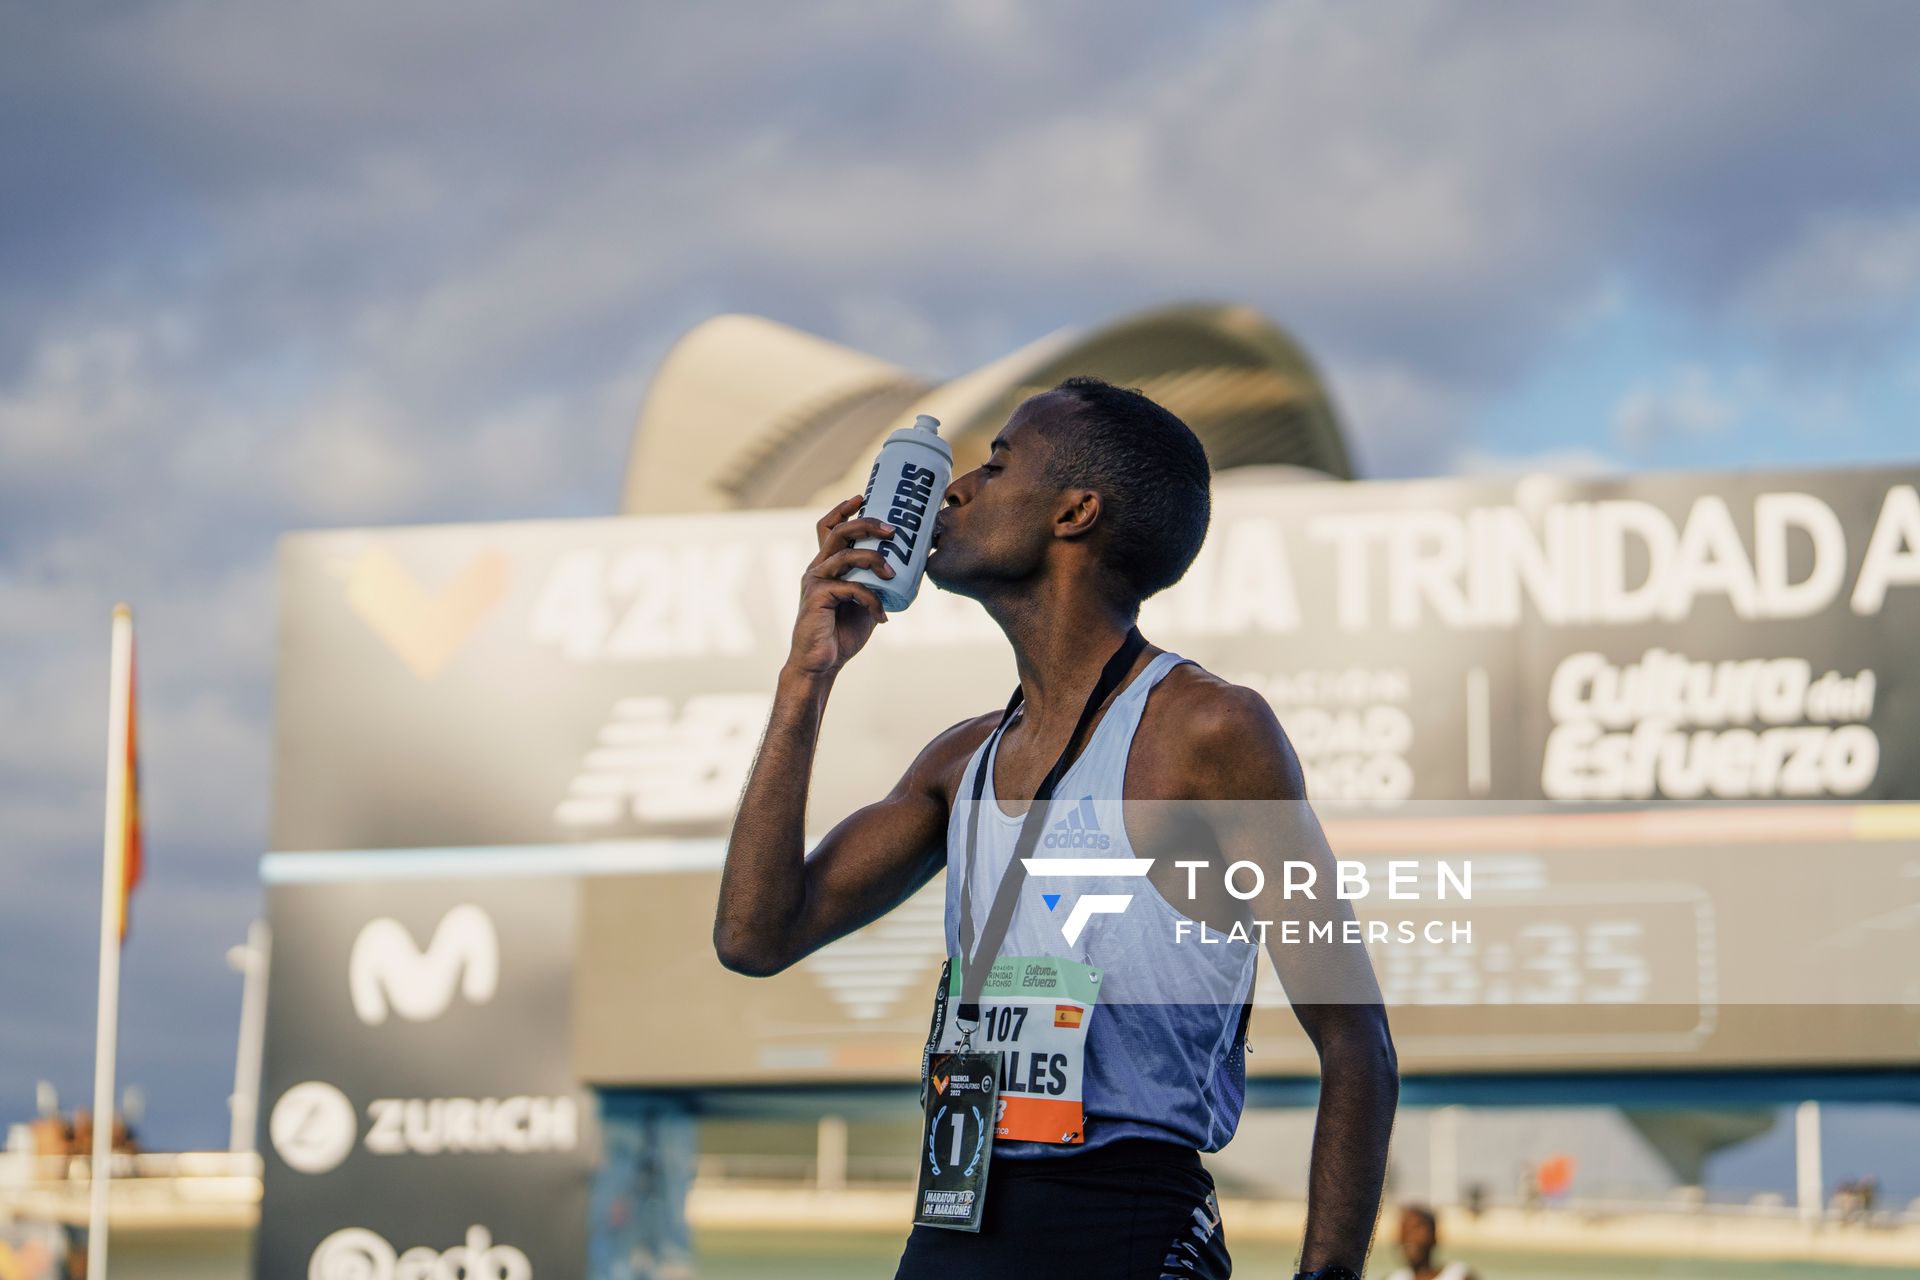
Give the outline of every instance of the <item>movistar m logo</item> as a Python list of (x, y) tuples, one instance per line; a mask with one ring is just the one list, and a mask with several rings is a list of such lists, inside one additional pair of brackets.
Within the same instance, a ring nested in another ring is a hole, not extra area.
[(1042, 843), (1046, 848), (1070, 848), (1107, 849), (1111, 847), (1111, 836), (1100, 830), (1092, 795), (1083, 796), (1077, 807), (1065, 817), (1053, 824), (1043, 838)]
[(476, 904), (454, 906), (441, 920), (424, 952), (405, 927), (394, 919), (383, 917), (366, 924), (354, 941), (349, 958), (349, 984), (354, 1012), (365, 1025), (376, 1026), (386, 1022), (390, 1008), (408, 1021), (430, 1021), (446, 1012), (457, 992), (473, 1004), (486, 1004), (496, 993), (499, 969), (498, 941), (491, 918)]

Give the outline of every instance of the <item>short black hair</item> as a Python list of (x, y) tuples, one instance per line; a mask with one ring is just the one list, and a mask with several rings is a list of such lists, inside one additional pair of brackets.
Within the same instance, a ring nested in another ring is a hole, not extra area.
[(1103, 539), (1101, 561), (1116, 597), (1130, 608), (1179, 581), (1193, 562), (1206, 536), (1211, 515), (1210, 466), (1202, 442), (1181, 419), (1137, 389), (1123, 388), (1096, 377), (1075, 375), (1051, 390), (1073, 401), (1074, 411), (1049, 422), (1045, 434), (1052, 450), (1046, 478), (1061, 487), (1082, 486), (1100, 493), (1103, 513), (1095, 534)]

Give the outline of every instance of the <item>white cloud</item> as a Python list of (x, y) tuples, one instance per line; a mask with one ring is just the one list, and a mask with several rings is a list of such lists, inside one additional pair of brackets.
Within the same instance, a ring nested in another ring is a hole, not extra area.
[(1358, 443), (1356, 467), (1364, 477), (1383, 478), (1444, 472), (1452, 443), (1460, 438), (1470, 416), (1471, 396), (1457, 385), (1432, 378), (1409, 366), (1335, 357), (1322, 371), (1350, 441)]
[(418, 504), (426, 492), (429, 463), (408, 447), (408, 427), (399, 408), (376, 390), (362, 385), (347, 385), (332, 392), (269, 442), (271, 448), (254, 462), (266, 462), (295, 507), (305, 518), (329, 523), (377, 520), (387, 513), (404, 511)]
[(1452, 472), (1465, 476), (1499, 478), (1516, 478), (1539, 475), (1588, 478), (1623, 474), (1627, 469), (1619, 461), (1597, 450), (1582, 448), (1559, 448), (1521, 454), (1505, 454), (1476, 449), (1463, 449), (1452, 456)]
[(1735, 392), (1721, 383), (1711, 370), (1700, 366), (1688, 366), (1671, 371), (1657, 382), (1640, 382), (1628, 390), (1613, 408), (1612, 420), (1615, 437), (1627, 448), (1640, 451), (1664, 436), (1706, 434), (1723, 430), (1738, 419), (1741, 409)]
[(1762, 320), (1792, 329), (1881, 317), (1915, 309), (1920, 302), (1920, 207), (1873, 214), (1836, 212), (1818, 217), (1806, 231), (1760, 268), (1744, 290), (1744, 307)]
[(93, 464), (98, 452), (117, 433), (134, 427), (152, 407), (139, 378), (145, 345), (142, 335), (120, 328), (103, 328), (82, 333), (46, 335), (31, 353), (26, 372), (15, 387), (0, 394), (0, 467), (30, 469), (44, 476), (48, 468), (64, 469)]
[(890, 361), (912, 372), (952, 372), (964, 368), (965, 362), (955, 350), (954, 335), (946, 331), (940, 317), (898, 295), (882, 291), (850, 292), (835, 301), (836, 330), (839, 340), (846, 345)]

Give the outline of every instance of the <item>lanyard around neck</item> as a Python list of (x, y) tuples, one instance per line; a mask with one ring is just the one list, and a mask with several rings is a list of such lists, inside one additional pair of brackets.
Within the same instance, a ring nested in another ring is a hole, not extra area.
[(1025, 859), (1036, 846), (1054, 790), (1071, 763), (1076, 747), (1099, 706), (1118, 685), (1146, 642), (1137, 627), (1130, 628), (1124, 641), (1107, 662), (1061, 754), (1042, 781), (1022, 824), (1013, 855), (998, 887), (983, 933), (975, 946), (971, 886), (986, 773), (992, 762), (994, 747), (1024, 694), (1017, 686), (981, 755), (974, 775), (961, 900), (960, 939), (964, 965), (961, 999), (956, 1014), (958, 1023), (979, 1023), (979, 997), (1008, 930), (1026, 874)]

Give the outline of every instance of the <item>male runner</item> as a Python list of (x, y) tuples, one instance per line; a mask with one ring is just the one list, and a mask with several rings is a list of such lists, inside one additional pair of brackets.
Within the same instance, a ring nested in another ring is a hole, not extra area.
[[(730, 836), (714, 934), (720, 961), (741, 974), (770, 975), (891, 910), (946, 868), (948, 952), (960, 963), (983, 942), (1003, 878), (1012, 869), (1016, 904), (996, 956), (1058, 955), (1099, 969), (1102, 991), (1066, 1076), (1080, 1087), (1084, 1129), (993, 1144), (980, 1232), (915, 1226), (896, 1278), (1009, 1277), (1214, 1280), (1231, 1274), (1212, 1183), (1197, 1157), (1230, 1139), (1243, 1104), (1245, 1029), (1255, 958), (1250, 941), (1194, 945), (1194, 926), (1293, 918), (1337, 925), (1352, 913), (1332, 892), (1334, 860), (1305, 800), (1301, 766), (1266, 700), (1136, 636), (1140, 602), (1181, 579), (1201, 546), (1210, 517), (1210, 472), (1202, 445), (1180, 419), (1138, 392), (1075, 377), (1017, 407), (982, 465), (950, 484), (926, 572), (936, 586), (978, 600), (1011, 642), (1021, 687), (1014, 705), (949, 727), (922, 750), (886, 797), (847, 816), (807, 855), (802, 824), (820, 725), (835, 675), (887, 618), (873, 592), (840, 576), (858, 565), (892, 574), (882, 556), (853, 543), (892, 532), (851, 497), (824, 515), (769, 723)], [(1379, 1204), (1398, 1089), (1397, 1059), (1363, 948), (1285, 945), (1274, 927), (1264, 940), (1322, 1067), (1300, 1272), (1340, 1280), (1363, 1271)], [(1069, 945), (1041, 887), (1018, 880), (1014, 840), (1044, 777), (1058, 782), (1043, 819), (1081, 836), (1032, 853), (1075, 856), (1098, 829), (1101, 858), (1154, 858), (1128, 909), (1090, 917)], [(1315, 899), (1282, 896), (1281, 859), (1311, 862), (1322, 890)], [(1250, 901), (1224, 891), (1226, 866), (1240, 860), (1271, 869)], [(1203, 831), (1173, 815), (1176, 803), (1199, 815)], [(1119, 687), (1093, 706), (1103, 673)]]

